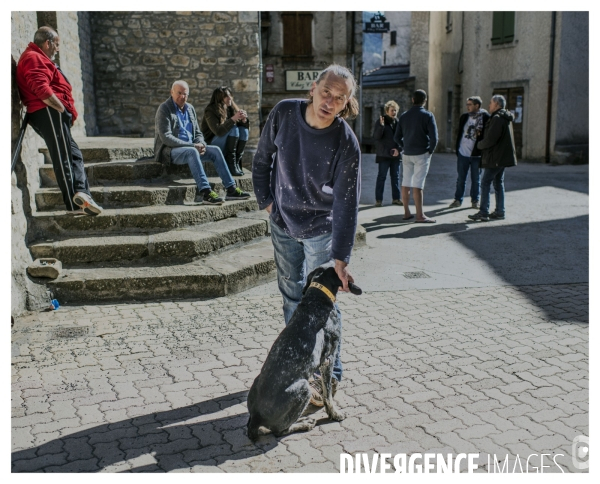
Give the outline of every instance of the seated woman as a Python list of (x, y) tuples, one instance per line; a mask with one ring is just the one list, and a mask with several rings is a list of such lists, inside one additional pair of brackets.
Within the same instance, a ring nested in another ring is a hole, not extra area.
[(379, 167), (376, 185), (376, 206), (381, 208), (383, 200), (384, 186), (388, 170), (390, 172), (392, 195), (392, 204), (402, 206), (400, 187), (400, 164), (402, 160), (400, 151), (400, 147), (394, 140), (394, 134), (398, 120), (397, 115), (399, 107), (395, 101), (391, 100), (385, 104), (385, 115), (381, 116), (375, 123), (373, 131), (373, 138), (375, 139), (376, 153), (376, 161)]
[(205, 110), (201, 125), (201, 129), (207, 143), (221, 148), (231, 174), (235, 176), (242, 176), (244, 173), (242, 169), (242, 158), (248, 135), (249, 122), (245, 111), (238, 108), (234, 102), (231, 90), (225, 85), (214, 90), (209, 104)]

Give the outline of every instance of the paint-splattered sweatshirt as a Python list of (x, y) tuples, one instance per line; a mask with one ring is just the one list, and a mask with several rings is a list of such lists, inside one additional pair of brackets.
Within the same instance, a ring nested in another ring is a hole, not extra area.
[(306, 100), (293, 99), (280, 101), (270, 113), (260, 139), (253, 163), (253, 183), (259, 206), (262, 210), (272, 203), (271, 220), (293, 238), (306, 239), (332, 232), (331, 257), (349, 263), (356, 231), (361, 181), (360, 174), (360, 148), (356, 137), (348, 124), (339, 117), (326, 129), (314, 129), (305, 122)]

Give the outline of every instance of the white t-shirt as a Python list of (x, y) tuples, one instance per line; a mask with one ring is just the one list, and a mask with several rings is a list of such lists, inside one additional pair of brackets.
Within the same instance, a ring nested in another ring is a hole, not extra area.
[(477, 135), (476, 131), (477, 121), (477, 117), (468, 116), (468, 118), (465, 124), (459, 147), (459, 153), (463, 156), (470, 157), (476, 142)]

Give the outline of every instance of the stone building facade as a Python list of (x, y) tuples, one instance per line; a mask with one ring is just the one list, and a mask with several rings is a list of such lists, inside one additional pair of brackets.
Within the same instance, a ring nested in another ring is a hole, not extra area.
[(305, 98), (310, 87), (310, 80), (301, 85), (302, 89), (290, 89), (290, 85), (286, 83), (286, 70), (290, 80), (292, 72), (300, 85), (309, 76), (333, 63), (339, 64), (350, 68), (358, 79), (358, 70), (362, 52), (362, 12), (261, 12), (261, 31), (262, 63), (264, 67), (261, 78), (262, 82), (262, 98), (261, 103), (263, 120), (279, 100), (290, 98)]
[[(169, 97), (170, 86), (174, 80), (184, 78), (190, 85), (190, 100), (202, 114), (214, 88), (223, 85), (231, 85), (238, 105), (246, 109), (252, 121), (248, 149), (255, 147), (259, 137), (259, 71), (260, 57), (258, 12), (11, 12), (11, 39), (12, 73), (11, 133), (14, 150), (23, 114), (14, 78), (16, 63), (40, 26), (48, 25), (56, 29), (60, 36), (60, 53), (56, 59), (72, 85), (75, 103), (79, 116), (71, 131), (76, 139), (97, 135), (154, 136), (154, 115), (159, 104)], [(20, 159), (11, 178), (11, 314), (16, 315), (45, 306), (49, 298), (44, 285), (37, 284), (26, 275), (26, 268), (32, 260), (28, 247), (28, 217), (36, 213), (35, 192), (39, 187), (39, 171), (45, 160), (39, 149), (45, 146), (43, 140), (29, 127), (24, 137)]]
[[(468, 96), (477, 95), (482, 97), (485, 108), (494, 92), (508, 97), (508, 108), (520, 114), (514, 124), (518, 155), (521, 159), (556, 162), (588, 162), (589, 148), (589, 12), (555, 12), (553, 37), (553, 12), (431, 12), (429, 26), (429, 108), (435, 113), (440, 133), (439, 150), (452, 151), (459, 117)], [(496, 15), (501, 13), (506, 15), (510, 37), (494, 39)]]
[[(157, 107), (169, 97), (172, 83), (180, 78), (186, 80), (190, 87), (189, 102), (194, 105), (201, 116), (215, 88), (224, 85), (232, 87), (236, 103), (247, 111), (251, 120), (258, 120), (259, 100), (259, 75), (258, 12), (93, 12), (90, 17), (98, 133), (105, 136), (120, 135), (154, 136), (154, 118)], [(249, 146), (255, 146), (258, 138), (258, 122), (251, 123)]]

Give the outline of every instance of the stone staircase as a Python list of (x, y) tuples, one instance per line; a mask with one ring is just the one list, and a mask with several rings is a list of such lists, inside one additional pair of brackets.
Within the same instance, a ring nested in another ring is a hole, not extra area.
[[(227, 202), (217, 207), (193, 204), (196, 186), (187, 166), (166, 166), (153, 161), (153, 140), (136, 138), (88, 138), (78, 144), (82, 151), (93, 197), (105, 210), (98, 216), (72, 216), (65, 211), (47, 150), (43, 149), (46, 164), (40, 168), (41, 187), (35, 194), (37, 209), (30, 222), (29, 230), (34, 240), (29, 247), (34, 258), (54, 257), (62, 262), (63, 274), (46, 284), (61, 304), (79, 304), (124, 301), (128, 302), (166, 299), (218, 297), (246, 289), (275, 278), (275, 269), (267, 212), (259, 211), (255, 196), (246, 201)], [(224, 196), (224, 188), (212, 164), (208, 161), (204, 167), (212, 187)], [(250, 172), (235, 180), (243, 190), (253, 192)], [(367, 233), (359, 226), (357, 244), (364, 243)], [(250, 166), (252, 153), (248, 153), (244, 166)]]
[[(55, 257), (63, 263), (63, 271), (59, 278), (47, 283), (54, 296), (63, 304), (79, 304), (118, 301), (133, 301), (215, 297), (242, 290), (274, 278), (275, 270), (267, 214), (259, 210), (254, 196), (245, 201), (227, 202), (217, 207), (192, 204), (197, 189), (187, 166), (165, 166), (147, 158), (153, 155), (153, 140), (128, 138), (88, 138), (80, 143), (93, 197), (105, 210), (97, 217), (68, 215), (64, 208), (47, 150), (40, 150), (45, 156), (45, 164), (40, 169), (41, 188), (35, 193), (37, 212), (32, 217), (29, 228), (34, 240), (29, 247), (34, 258)], [(213, 189), (224, 194), (224, 188), (212, 165), (209, 161), (205, 168)], [(242, 190), (253, 191), (250, 173), (236, 179)]]

